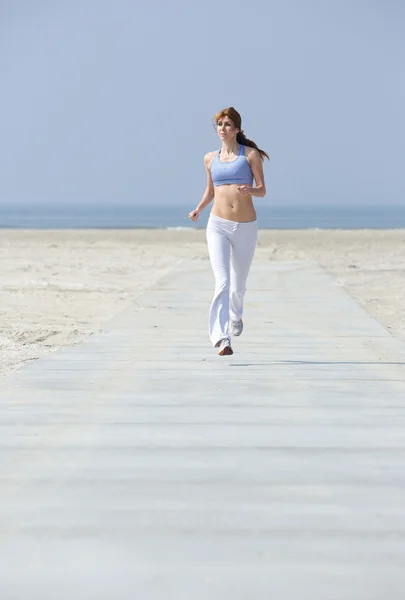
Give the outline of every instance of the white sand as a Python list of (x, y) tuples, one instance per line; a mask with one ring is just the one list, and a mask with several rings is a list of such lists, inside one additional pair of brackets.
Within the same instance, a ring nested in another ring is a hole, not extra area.
[[(132, 230), (40, 231), (0, 230), (0, 374), (5, 374), (21, 366), (25, 361), (35, 359), (61, 346), (78, 344), (95, 332), (100, 330), (105, 322), (132, 302), (178, 260), (184, 258), (208, 258), (204, 230), (180, 231)], [(362, 306), (394, 335), (405, 339), (405, 230), (311, 231), (264, 231), (259, 232), (259, 241), (256, 257), (273, 261), (281, 260), (308, 259), (315, 261), (331, 274)]]

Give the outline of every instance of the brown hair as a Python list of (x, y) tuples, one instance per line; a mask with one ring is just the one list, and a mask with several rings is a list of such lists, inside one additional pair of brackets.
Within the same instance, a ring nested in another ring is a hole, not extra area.
[(216, 127), (219, 120), (220, 120), (226, 116), (234, 123), (235, 127), (240, 130), (236, 137), (236, 141), (240, 144), (250, 147), (255, 148), (259, 153), (262, 160), (266, 157), (269, 159), (268, 154), (263, 150), (258, 148), (258, 147), (254, 141), (247, 139), (241, 127), (241, 116), (234, 107), (230, 107), (223, 109), (215, 115), (214, 120), (215, 121), (214, 126)]

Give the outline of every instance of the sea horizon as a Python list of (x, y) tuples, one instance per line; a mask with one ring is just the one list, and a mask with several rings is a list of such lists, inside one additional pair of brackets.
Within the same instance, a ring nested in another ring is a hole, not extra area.
[[(187, 217), (191, 207), (183, 205), (150, 204), (145, 206), (135, 205), (107, 205), (91, 206), (87, 205), (53, 206), (46, 205), (30, 206), (0, 206), (0, 229), (161, 229), (188, 230), (205, 228), (210, 212), (209, 208), (205, 209), (197, 222), (193, 222)], [(405, 205), (386, 206), (382, 205), (282, 205), (261, 204), (257, 201), (256, 208), (259, 229), (396, 229), (405, 228)]]

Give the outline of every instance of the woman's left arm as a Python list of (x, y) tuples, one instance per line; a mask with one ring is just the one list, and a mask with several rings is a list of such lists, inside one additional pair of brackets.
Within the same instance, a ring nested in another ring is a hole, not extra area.
[(263, 166), (261, 157), (259, 153), (256, 149), (252, 149), (249, 153), (249, 155), (247, 158), (251, 168), (254, 177), (255, 183), (255, 187), (246, 185), (239, 186), (239, 191), (245, 195), (249, 194), (258, 197), (264, 197), (266, 194), (266, 188), (264, 179)]

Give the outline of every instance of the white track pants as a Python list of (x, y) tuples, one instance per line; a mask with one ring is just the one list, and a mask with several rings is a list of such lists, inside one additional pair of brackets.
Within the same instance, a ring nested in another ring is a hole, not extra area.
[(228, 220), (211, 214), (208, 221), (206, 234), (211, 264), (215, 279), (215, 291), (209, 315), (209, 333), (211, 341), (214, 346), (222, 338), (230, 339), (229, 326), (229, 319), (241, 320), (243, 312), (243, 301), (246, 290), (246, 283), (255, 250), (257, 238), (257, 221), (242, 223)]

